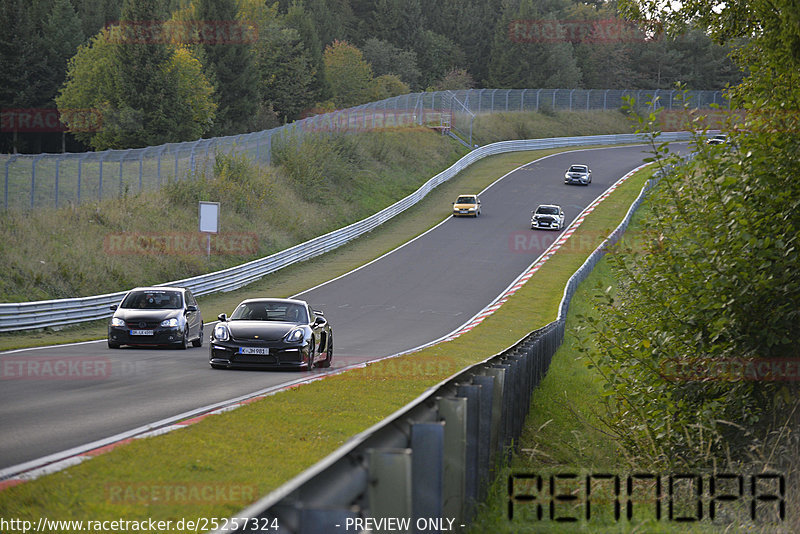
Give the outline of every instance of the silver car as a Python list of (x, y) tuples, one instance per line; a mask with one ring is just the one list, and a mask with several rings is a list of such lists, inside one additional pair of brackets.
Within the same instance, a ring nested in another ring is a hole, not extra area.
[(588, 165), (580, 164), (574, 164), (569, 167), (564, 176), (565, 184), (574, 184), (587, 185), (591, 183), (592, 179), (592, 172)]
[(557, 205), (552, 204), (548, 205), (539, 205), (536, 210), (532, 212), (531, 223), (531, 229), (552, 229), (559, 230), (563, 228), (565, 219), (564, 213), (561, 207)]

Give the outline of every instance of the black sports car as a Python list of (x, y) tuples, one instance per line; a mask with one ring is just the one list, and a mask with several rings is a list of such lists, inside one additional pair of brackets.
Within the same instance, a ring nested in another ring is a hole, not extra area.
[(119, 305), (110, 306), (114, 313), (108, 325), (108, 348), (118, 348), (122, 345), (165, 345), (185, 349), (190, 341), (194, 347), (200, 347), (203, 342), (203, 320), (196, 301), (189, 289), (163, 286), (137, 288), (129, 291)]
[(218, 323), (213, 330), (210, 341), (210, 364), (212, 368), (252, 367), (281, 369), (300, 369), (311, 370), (314, 366), (329, 367), (333, 356), (333, 334), (331, 326), (320, 311), (313, 310), (305, 301), (292, 299), (261, 298), (246, 300), (239, 304), (230, 317), (220, 313)]

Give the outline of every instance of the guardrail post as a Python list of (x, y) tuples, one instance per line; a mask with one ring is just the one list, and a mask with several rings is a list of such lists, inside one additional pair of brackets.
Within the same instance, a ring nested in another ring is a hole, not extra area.
[(505, 396), (504, 388), (505, 370), (497, 368), (486, 368), (482, 371), (493, 380), (492, 412), (491, 419), (491, 437), (490, 444), (492, 467), (493, 468), (496, 462), (496, 457), (502, 446), (501, 441), (501, 435), (503, 416), (503, 404)]
[(464, 517), (463, 503), (465, 494), (466, 472), (467, 412), (467, 399), (462, 397), (437, 398), (439, 417), (445, 422), (444, 435), (443, 495), (443, 517), (454, 518), (458, 524)]
[(425, 532), (428, 530), (417, 528), (417, 520), (428, 518), (444, 518), (443, 497), (443, 475), (445, 423), (441, 422), (433, 423), (416, 423), (411, 426), (412, 471), (412, 516), (414, 523), (413, 532)]
[(465, 493), (464, 497), (465, 517), (468, 521), (472, 517), (475, 505), (478, 501), (480, 480), (479, 463), (481, 456), (481, 443), (479, 439), (481, 407), (480, 386), (473, 384), (458, 384), (457, 389), (457, 396), (467, 398), (467, 408), (466, 421), (467, 425), (466, 444), (465, 483)]
[(368, 516), (375, 518), (410, 518), (412, 514), (411, 490), (412, 486), (412, 449), (368, 449), (367, 454), (369, 478), (367, 491), (368, 495)]
[(486, 375), (475, 375), (472, 380), (475, 385), (479, 386), (480, 403), (479, 412), (479, 431), (478, 438), (479, 442), (478, 473), (478, 497), (481, 502), (485, 499), (489, 481), (492, 453), (492, 427), (494, 396), (494, 378)]
[[(511, 366), (506, 362), (496, 361), (489, 370), (497, 371), (501, 377), (502, 385), (502, 402), (503, 408), (498, 426), (498, 451), (504, 453), (512, 447), (512, 428), (511, 424), (513, 411), (512, 388)], [(510, 459), (510, 456), (504, 456), (503, 459)]]

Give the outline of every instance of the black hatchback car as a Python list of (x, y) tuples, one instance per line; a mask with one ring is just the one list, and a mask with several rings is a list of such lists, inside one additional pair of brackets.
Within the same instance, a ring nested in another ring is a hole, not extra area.
[(203, 345), (203, 320), (196, 301), (189, 289), (163, 286), (164, 287), (143, 287), (134, 289), (128, 292), (119, 305), (112, 305), (113, 314), (108, 327), (108, 348), (118, 348), (122, 345), (138, 345), (172, 346), (186, 350), (190, 342), (195, 348)]

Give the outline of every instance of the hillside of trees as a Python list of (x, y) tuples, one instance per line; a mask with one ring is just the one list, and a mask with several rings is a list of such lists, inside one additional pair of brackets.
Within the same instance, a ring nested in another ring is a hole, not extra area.
[[(735, 44), (717, 45), (701, 30), (668, 37), (656, 29), (638, 31), (620, 19), (615, 2), (579, 2), (572, 0), (445, 0), (432, 4), (414, 0), (185, 0), (5, 0), (0, 7), (0, 24), (5, 30), (0, 38), (0, 104), (4, 110), (58, 108), (70, 131), (63, 140), (61, 132), (12, 132), (14, 124), (5, 115), (0, 152), (30, 152), (140, 147), (265, 129), (309, 115), (415, 91), (480, 87), (503, 88), (543, 88), (668, 89), (679, 81), (691, 89), (719, 89), (740, 82), (741, 74), (728, 57)], [(91, 110), (103, 118), (100, 126), (87, 128), (85, 115), (74, 110)]]

